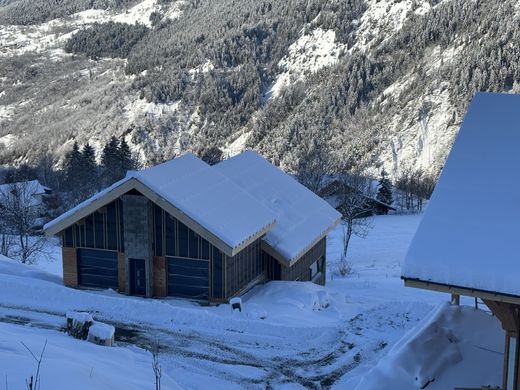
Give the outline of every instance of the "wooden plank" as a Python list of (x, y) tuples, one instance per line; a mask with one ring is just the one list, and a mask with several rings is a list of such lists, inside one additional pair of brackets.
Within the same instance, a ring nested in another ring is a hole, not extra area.
[(423, 281), (415, 279), (403, 278), (405, 286), (423, 289), (451, 294), (455, 294), (473, 297), (478, 297), (485, 301), (485, 299), (494, 301), (510, 303), (520, 305), (520, 297), (496, 292), (490, 292), (476, 289), (454, 286), (447, 285), (439, 283)]

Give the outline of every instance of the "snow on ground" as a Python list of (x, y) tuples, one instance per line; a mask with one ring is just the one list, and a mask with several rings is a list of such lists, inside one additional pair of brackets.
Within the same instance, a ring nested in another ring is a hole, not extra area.
[[(350, 255), (353, 273), (342, 279), (333, 272), (341, 249), (341, 226), (331, 233), (327, 248), (329, 267), (326, 287), (296, 282), (272, 282), (257, 287), (243, 297), (243, 312), (233, 311), (229, 305), (206, 306), (180, 299), (147, 299), (123, 296), (111, 291), (77, 290), (64, 287), (59, 278), (46, 272), (48, 267), (43, 260), (31, 268), (4, 259), (0, 260), (0, 322), (15, 322), (29, 324), (24, 327), (8, 325), (9, 332), (34, 335), (33, 348), (38, 349), (46, 338), (67, 349), (66, 360), (70, 354), (82, 361), (91, 361), (90, 349), (98, 351), (99, 360), (111, 360), (106, 372), (97, 367), (93, 373), (118, 372), (111, 379), (119, 381), (115, 387), (125, 387), (129, 372), (135, 371), (137, 379), (151, 375), (149, 355), (137, 347), (148, 348), (157, 338), (162, 346), (161, 361), (164, 375), (174, 379), (183, 388), (209, 387), (216, 389), (265, 388), (325, 388), (354, 389), (364, 377), (368, 389), (383, 388), (393, 390), (418, 388), (412, 377), (401, 374), (419, 371), (428, 374), (426, 362), (446, 356), (442, 350), (424, 357), (424, 365), (408, 366), (416, 360), (414, 354), (418, 351), (426, 353), (440, 338), (451, 352), (458, 351), (463, 359), (448, 370), (435, 372), (438, 383), (458, 385), (474, 382), (451, 382), (456, 372), (462, 372), (461, 379), (469, 377), (467, 367), (476, 365), (476, 359), (482, 357), (487, 362), (476, 379), (493, 377), (488, 374), (502, 363), (499, 323), (486, 313), (466, 307), (458, 312), (442, 307), (432, 314), (433, 309), (449, 299), (448, 295), (406, 288), (400, 279), (401, 264), (421, 217), (417, 215), (375, 216), (368, 239), (353, 238)], [(116, 329), (116, 348), (92, 346), (70, 339), (56, 331), (64, 325), (65, 312), (69, 310), (81, 310), (91, 312), (95, 320), (111, 323)], [(8, 378), (25, 377), (28, 371), (18, 372), (28, 362), (19, 347), (19, 337), (0, 337), (0, 350), (19, 351), (9, 356)], [(446, 344), (446, 335), (453, 334), (457, 340), (455, 347)], [(42, 369), (42, 381), (53, 371), (50, 363)], [(478, 325), (491, 332), (490, 338), (476, 331)], [(388, 368), (395, 364), (397, 375), (388, 378)], [(83, 376), (80, 371), (72, 371), (68, 378)], [(371, 377), (380, 378), (379, 386), (372, 380), (368, 386)], [(4, 357), (0, 352), (0, 368)]]
[[(24, 347), (23, 342), (38, 358), (46, 342), (47, 342), (42, 361), (40, 382), (42, 389), (68, 389), (72, 388), (80, 390), (101, 389), (131, 389), (140, 390), (153, 388), (154, 376), (151, 366), (152, 362), (151, 353), (137, 347), (115, 348), (98, 346), (88, 342), (74, 339), (65, 334), (56, 331), (4, 323), (0, 323), (0, 376), (8, 389), (20, 389), (25, 388), (25, 380), (36, 373), (36, 363), (28, 350)], [(163, 389), (176, 389), (180, 387), (165, 373), (162, 379)]]

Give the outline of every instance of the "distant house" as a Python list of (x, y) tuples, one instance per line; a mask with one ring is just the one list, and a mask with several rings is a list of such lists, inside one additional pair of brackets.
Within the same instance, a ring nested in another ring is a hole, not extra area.
[(300, 280), (325, 284), (326, 254), (326, 235), (340, 220), (339, 213), (291, 177), (253, 152), (249, 151), (212, 166), (189, 154), (139, 172), (129, 172), (125, 178), (47, 224), (45, 230), (47, 235), (58, 235), (62, 236), (64, 283), (69, 286), (112, 288), (128, 294), (147, 296), (173, 296), (216, 301), (225, 301), (240, 294), (254, 285), (265, 280)]
[(43, 185), (37, 180), (32, 180), (23, 182), (9, 183), (0, 185), (0, 210), (2, 207), (2, 202), (9, 203), (13, 206), (13, 197), (16, 197), (15, 203), (19, 203), (17, 207), (25, 207), (31, 210), (34, 220), (33, 224), (35, 229), (42, 228), (46, 210), (44, 201), (46, 196), (48, 196), (52, 193), (51, 189)]
[(519, 351), (520, 311), (520, 207), (519, 199), (520, 189), (518, 170), (520, 166), (520, 129), (518, 120), (520, 111), (520, 95), (514, 95), (479, 93), (472, 101), (450, 154), (403, 265), (403, 278), (406, 286), (449, 293), (453, 295), (453, 301), (457, 302), (460, 295), (481, 298), (501, 323), (505, 333), (505, 343), (502, 389), (520, 389)]
[[(330, 205), (343, 214), (344, 205), (340, 194), (346, 191), (359, 191), (359, 189), (349, 188), (347, 184), (336, 178), (328, 178), (326, 183), (318, 194), (327, 201)], [(365, 200), (364, 204), (360, 204), (359, 217), (365, 217), (373, 215), (386, 215), (390, 211), (397, 211), (394, 207), (378, 200), (373, 196), (362, 194)], [(368, 185), (371, 186), (371, 181), (368, 179)]]

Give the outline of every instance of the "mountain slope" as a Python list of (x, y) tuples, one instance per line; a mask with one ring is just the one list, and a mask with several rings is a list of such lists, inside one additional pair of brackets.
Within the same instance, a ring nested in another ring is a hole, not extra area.
[[(185, 150), (200, 150), (214, 144), (231, 154), (252, 146), (289, 171), (296, 171), (300, 160), (310, 157), (317, 144), (324, 160), (330, 158), (377, 173), (382, 165), (395, 177), (405, 168), (424, 169), (435, 174), (443, 164), (471, 96), (477, 90), (518, 91), (518, 8), (516, 1), (466, 0), (366, 0), (333, 1), (319, 0), (264, 1), (202, 0), (180, 1), (67, 0), (68, 7), (46, 9), (28, 8), (29, 0), (3, 0), (0, 5), (0, 163), (34, 162), (49, 152), (57, 162), (75, 141), (101, 146), (112, 134), (124, 135), (143, 164), (151, 164), (171, 157)], [(85, 36), (96, 37), (94, 47), (85, 44)], [(143, 27), (121, 27), (139, 22)]]

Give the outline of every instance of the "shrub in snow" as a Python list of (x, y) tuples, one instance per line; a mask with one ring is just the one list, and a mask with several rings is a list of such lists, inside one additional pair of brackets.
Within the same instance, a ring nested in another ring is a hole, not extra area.
[(90, 314), (85, 312), (80, 312), (70, 311), (66, 313), (67, 323), (67, 333), (73, 337), (78, 338), (76, 339), (86, 340), (88, 336), (89, 329), (93, 322), (93, 318)]
[(112, 346), (114, 343), (115, 328), (111, 325), (99, 322), (95, 322), (94, 324), (90, 326), (88, 333), (88, 341), (99, 345), (108, 346)]

